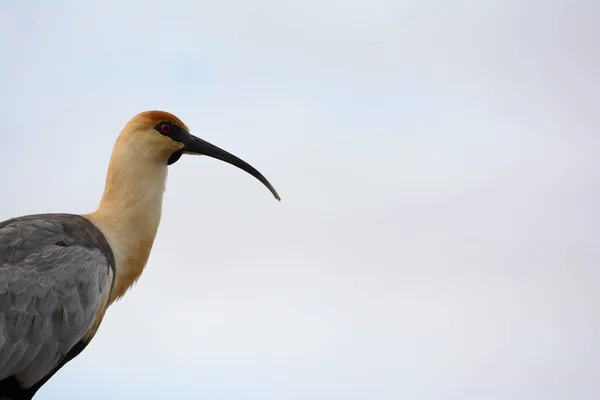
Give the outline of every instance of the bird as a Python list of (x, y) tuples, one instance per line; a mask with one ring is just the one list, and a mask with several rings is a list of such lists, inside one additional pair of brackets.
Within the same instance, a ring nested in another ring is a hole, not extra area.
[(107, 170), (104, 190), (97, 209), (87, 214), (51, 213), (25, 215), (0, 222), (0, 400), (29, 400), (64, 366), (81, 353), (95, 336), (109, 306), (123, 297), (141, 275), (147, 263), (160, 222), (168, 169), (184, 155), (204, 155), (232, 164), (253, 176), (266, 186), (277, 200), (282, 200), (274, 187), (258, 170), (236, 156), (191, 134), (188, 128), (179, 118), (167, 111), (153, 110), (139, 113), (128, 121), (116, 139)]

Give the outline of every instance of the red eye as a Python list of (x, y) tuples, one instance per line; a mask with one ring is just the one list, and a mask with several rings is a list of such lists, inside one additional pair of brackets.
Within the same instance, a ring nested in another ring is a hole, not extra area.
[(170, 125), (166, 124), (162, 124), (160, 128), (162, 133), (169, 133), (171, 129)]

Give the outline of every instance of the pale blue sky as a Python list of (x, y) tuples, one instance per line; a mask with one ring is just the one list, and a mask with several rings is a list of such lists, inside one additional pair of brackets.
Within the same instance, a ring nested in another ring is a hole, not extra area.
[(108, 313), (92, 344), (39, 392), (38, 399), (180, 399), (535, 400), (589, 400), (600, 398), (599, 246), (599, 137), (600, 3), (591, 0), (523, 1), (240, 1), (18, 2), (0, 1), (0, 117), (2, 121), (0, 219), (38, 212), (89, 212), (97, 206), (111, 149), (120, 129), (136, 112), (162, 108), (179, 116), (195, 134), (247, 160), (267, 176), (283, 197), (280, 204), (258, 182), (231, 166), (211, 159), (186, 157), (171, 168), (160, 230), (147, 268), (137, 286)]

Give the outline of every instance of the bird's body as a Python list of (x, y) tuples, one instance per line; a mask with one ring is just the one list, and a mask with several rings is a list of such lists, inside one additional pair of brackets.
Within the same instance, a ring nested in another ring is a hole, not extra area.
[(116, 266), (111, 248), (100, 231), (89, 221), (77, 215), (65, 214), (42, 214), (17, 218), (0, 223), (0, 316), (0, 399), (7, 395), (11, 399), (30, 398), (45, 378), (82, 350), (93, 336), (107, 307)]
[(231, 163), (247, 171), (266, 185), (279, 200), (277, 193), (263, 176), (247, 164), (226, 152), (190, 135), (186, 126), (171, 114), (159, 110), (138, 114), (124, 128), (115, 145), (109, 165), (104, 192), (99, 207), (95, 212), (83, 215), (65, 214), (43, 214), (18, 217), (0, 223), (0, 400), (30, 400), (40, 387), (64, 365), (80, 353), (94, 336), (108, 307), (125, 294), (141, 274), (148, 260), (160, 221), (168, 166), (177, 161), (182, 154), (192, 153), (208, 155)]

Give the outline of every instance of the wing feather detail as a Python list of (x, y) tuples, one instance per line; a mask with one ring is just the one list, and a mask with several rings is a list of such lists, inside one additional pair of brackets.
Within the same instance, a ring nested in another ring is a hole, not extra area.
[(115, 266), (112, 254), (100, 232), (88, 221), (79, 216), (66, 214), (43, 214), (18, 218), (0, 223), (0, 381), (13, 375), (22, 388), (31, 387), (55, 369), (70, 351), (86, 334), (100, 310), (103, 297), (110, 291), (109, 272)]

